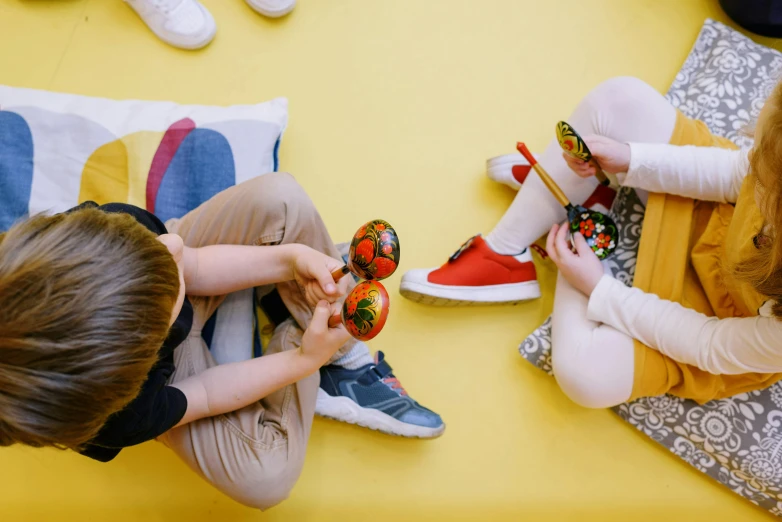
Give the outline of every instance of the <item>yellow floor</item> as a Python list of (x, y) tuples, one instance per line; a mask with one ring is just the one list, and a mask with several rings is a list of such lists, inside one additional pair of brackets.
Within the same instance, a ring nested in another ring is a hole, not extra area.
[[(115, 98), (169, 99), (186, 103), (222, 104), (255, 102), (282, 95), (290, 98), (291, 123), (282, 148), (282, 167), (294, 173), (318, 205), (335, 238), (346, 238), (363, 221), (379, 216), (394, 223), (403, 241), (403, 269), (439, 264), (472, 233), (489, 230), (511, 200), (513, 193), (484, 179), (483, 162), (487, 157), (514, 151), (515, 140), (523, 139), (536, 149), (552, 137), (554, 122), (568, 115), (584, 92), (612, 75), (637, 75), (664, 92), (685, 58), (705, 17), (726, 21), (715, 0), (319, 0), (303, 0), (290, 18), (273, 23), (254, 14), (239, 0), (204, 0), (220, 25), (215, 42), (205, 52), (179, 52), (157, 41), (120, 0), (0, 0), (0, 83)], [(17, 448), (1, 450), (0, 520), (218, 521), (425, 520), (482, 519), (552, 521), (744, 521), (769, 519), (767, 514), (688, 467), (606, 411), (588, 411), (569, 403), (552, 380), (519, 358), (516, 344), (550, 312), (553, 270), (541, 265), (545, 299), (515, 307), (436, 309), (404, 301), (397, 292), (400, 274), (390, 279), (393, 307), (385, 332), (371, 345), (384, 351), (415, 398), (441, 412), (449, 426), (443, 438), (430, 442), (402, 440), (320, 419), (316, 421), (304, 473), (290, 500), (266, 514), (246, 509), (210, 488), (160, 445), (149, 443), (126, 451), (109, 466), (73, 454)]]

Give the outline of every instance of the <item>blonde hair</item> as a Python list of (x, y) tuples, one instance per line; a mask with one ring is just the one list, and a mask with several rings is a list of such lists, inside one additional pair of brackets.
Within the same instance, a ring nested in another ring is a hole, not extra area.
[(95, 209), (81, 209), (68, 214), (34, 217), (16, 225), (0, 237), (0, 445), (19, 443), (37, 447), (48, 446), (78, 450), (95, 437), (110, 415), (122, 409), (138, 394), (168, 333), (170, 316), (178, 295), (179, 283), (177, 266), (165, 246), (153, 234), (127, 214), (111, 214)]
[(772, 232), (770, 236), (765, 236), (763, 231), (758, 231), (758, 237), (763, 237), (762, 241), (755, 241), (756, 250), (750, 257), (739, 262), (733, 268), (734, 274), (738, 279), (750, 284), (757, 292), (775, 301), (771, 311), (775, 317), (782, 318), (782, 244), (776, 232), (782, 230), (782, 144), (782, 81), (776, 85), (765, 104), (773, 104), (773, 110), (764, 122), (760, 138), (756, 140), (749, 156), (750, 168), (750, 175), (755, 176), (757, 184), (756, 196), (760, 210)]

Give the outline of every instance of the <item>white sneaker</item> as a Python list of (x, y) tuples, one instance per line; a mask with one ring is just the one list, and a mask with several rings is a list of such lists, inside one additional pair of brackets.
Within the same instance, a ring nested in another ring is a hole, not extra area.
[[(486, 171), (489, 178), (499, 183), (504, 184), (518, 191), (532, 168), (520, 153), (513, 153), (488, 159), (486, 163)], [(539, 157), (534, 155), (536, 159)]]
[(150, 29), (154, 33), (163, 41), (173, 46), (190, 50), (202, 48), (212, 41), (216, 32), (216, 24), (210, 12), (196, 0), (124, 0), (142, 19)]
[(250, 7), (259, 13), (267, 17), (276, 18), (284, 16), (291, 12), (294, 8), (296, 4), (296, 0), (245, 0)]

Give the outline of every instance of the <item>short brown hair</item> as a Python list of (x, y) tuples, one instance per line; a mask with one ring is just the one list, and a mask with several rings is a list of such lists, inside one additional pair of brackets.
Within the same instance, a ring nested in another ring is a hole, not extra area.
[(148, 230), (128, 214), (111, 214), (92, 208), (59, 215), (33, 217), (14, 226), (0, 238), (0, 445), (19, 443), (37, 447), (50, 446), (78, 450), (95, 436), (111, 414), (121, 410), (138, 394), (167, 335), (171, 313), (179, 292), (178, 268), (166, 247)]

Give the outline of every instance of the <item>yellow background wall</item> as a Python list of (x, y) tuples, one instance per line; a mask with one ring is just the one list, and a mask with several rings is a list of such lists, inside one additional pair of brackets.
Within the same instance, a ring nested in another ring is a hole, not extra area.
[(441, 413), (449, 426), (443, 438), (433, 441), (402, 440), (330, 421), (316, 420), (304, 474), (288, 502), (265, 514), (242, 507), (210, 488), (159, 444), (149, 443), (125, 451), (109, 466), (70, 453), (13, 448), (0, 451), (0, 520), (212, 521), (435, 520), (482, 519), (552, 521), (744, 521), (770, 519), (767, 514), (693, 470), (606, 411), (589, 411), (570, 404), (549, 377), (522, 360), (515, 347), (551, 311), (552, 266), (538, 262), (546, 298), (515, 307), (438, 309), (406, 302), (396, 291), (403, 270), (439, 264), (473, 233), (488, 232), (512, 199), (513, 193), (484, 179), (484, 159), (513, 151), (517, 139), (539, 149), (553, 136), (554, 122), (567, 116), (581, 96), (600, 81), (615, 75), (636, 75), (664, 92), (685, 58), (706, 16), (726, 21), (715, 0), (302, 0), (290, 18), (272, 22), (254, 14), (241, 0), (203, 0), (219, 23), (218, 38), (203, 52), (177, 51), (159, 42), (120, 0), (0, 0), (0, 83), (113, 98), (169, 99), (184, 103), (217, 104), (252, 103), (283, 95), (290, 99), (290, 126), (282, 146), (281, 168), (292, 172), (315, 200), (336, 240), (349, 237), (362, 222), (379, 216), (393, 223), (403, 240), (402, 271), (388, 281), (394, 307), (385, 331), (371, 346), (384, 351), (412, 396)]

